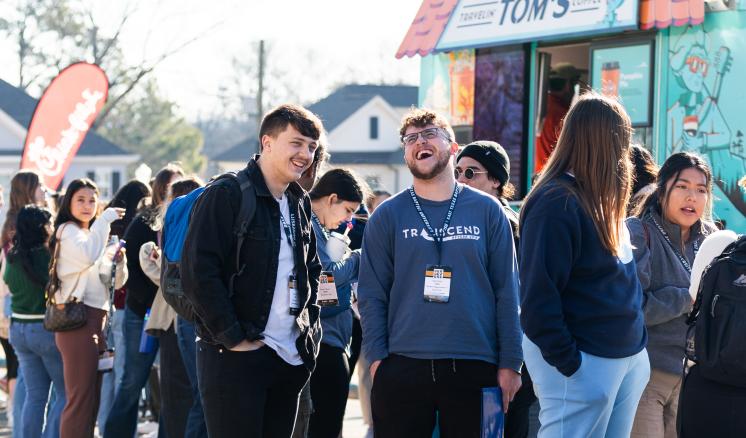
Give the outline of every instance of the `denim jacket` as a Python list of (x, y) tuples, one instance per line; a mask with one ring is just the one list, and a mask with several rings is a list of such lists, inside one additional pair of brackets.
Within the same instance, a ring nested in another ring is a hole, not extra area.
[[(251, 341), (261, 340), (269, 315), (275, 287), (281, 238), (279, 205), (270, 193), (255, 157), (242, 172), (248, 172), (256, 193), (256, 211), (251, 221), (239, 258), (244, 266), (235, 279), (234, 296), (229, 295), (228, 280), (236, 270), (236, 237), (233, 230), (241, 202), (241, 190), (235, 179), (224, 178), (209, 186), (200, 196), (194, 205), (181, 260), (182, 281), (185, 293), (193, 304), (197, 315), (196, 328), (198, 336), (204, 341), (230, 348), (245, 339)], [(294, 231), (303, 245), (296, 245), (294, 254), (299, 295), (303, 306), (295, 321), (301, 333), (295, 344), (306, 367), (313, 369), (318, 351), (321, 334), (319, 318), (320, 309), (316, 302), (318, 279), (321, 269), (316, 252), (316, 240), (311, 228), (309, 197), (297, 183), (291, 183), (285, 193), (288, 197), (289, 208), (296, 218)]]

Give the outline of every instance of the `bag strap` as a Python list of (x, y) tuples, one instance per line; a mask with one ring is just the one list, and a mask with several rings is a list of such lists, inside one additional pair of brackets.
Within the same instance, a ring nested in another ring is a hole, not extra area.
[[(54, 296), (61, 286), (61, 282), (57, 273), (57, 267), (61, 243), (60, 238), (65, 226), (69, 223), (66, 222), (60, 226), (56, 233), (58, 235), (54, 254), (50, 268), (50, 279), (45, 292), (47, 296), (47, 302), (52, 305), (57, 304)], [(76, 289), (83, 272), (79, 272), (77, 276), (73, 290)], [(71, 299), (67, 302), (73, 302), (78, 301), (78, 298), (71, 294)]]
[(236, 271), (240, 272), (243, 268), (240, 263), (240, 253), (251, 222), (253, 219), (256, 209), (256, 194), (253, 184), (246, 171), (241, 171), (236, 174), (236, 178), (239, 184), (241, 191), (241, 205), (234, 229), (236, 237)]

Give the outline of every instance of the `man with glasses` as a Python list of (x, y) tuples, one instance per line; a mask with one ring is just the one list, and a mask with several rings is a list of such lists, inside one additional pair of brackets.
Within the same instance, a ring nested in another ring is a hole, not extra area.
[(442, 116), (428, 110), (414, 109), (405, 117), (400, 131), (406, 163), (414, 178), (413, 186), (384, 202), (369, 219), (364, 238), (358, 291), (363, 332), (363, 353), (371, 364), (373, 421), (376, 434), (387, 437), (423, 437), (432, 434), (437, 411), (441, 437), (480, 437), (483, 388), (499, 386), (502, 390), (502, 403), (506, 407), (520, 386), (520, 371), (522, 362), (521, 335), (519, 323), (517, 266), (510, 224), (498, 202), (492, 197), (456, 182), (452, 158), (458, 149), (452, 128)]
[[(519, 219), (517, 213), (508, 205), (508, 200), (512, 198), (515, 192), (515, 187), (509, 182), (510, 172), (510, 163), (508, 155), (500, 144), (490, 141), (476, 141), (463, 148), (459, 153), (456, 160), (455, 176), (458, 182), (482, 191), (494, 197), (501, 205), (510, 223), (513, 233), (516, 249), (518, 245), (518, 227)], [(536, 398), (532, 386), (532, 382), (525, 367), (522, 373), (522, 386), (509, 406), (510, 410), (506, 416), (505, 433), (505, 438), (524, 438), (528, 436), (529, 428), (529, 410)]]

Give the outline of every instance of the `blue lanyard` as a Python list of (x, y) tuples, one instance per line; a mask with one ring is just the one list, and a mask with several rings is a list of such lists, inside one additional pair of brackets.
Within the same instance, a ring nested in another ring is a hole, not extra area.
[(314, 221), (322, 231), (323, 237), (324, 235), (325, 240), (329, 240), (330, 237), (328, 231), (323, 225), (318, 218), (315, 213), (312, 213), (312, 218)]
[[(654, 217), (650, 216), (652, 220), (674, 253), (679, 259), (681, 263), (690, 275), (691, 273), (691, 267), (686, 259), (678, 250), (673, 244), (669, 237), (667, 233)], [(695, 240), (693, 246), (695, 257), (699, 249), (699, 245), (696, 239)]]
[(444, 235), (450, 223), (455, 207), (460, 190), (458, 183), (456, 182), (448, 211), (441, 229), (441, 233), (436, 233), (427, 217), (423, 211), (412, 186), (409, 187), (409, 192), (414, 205), (424, 224), (429, 234), (435, 243), (438, 254), (438, 265), (441, 262), (442, 246)]
[(294, 215), (290, 212), (290, 226), (285, 220), (281, 210), (280, 213), (280, 218), (281, 224), (285, 232), (286, 238), (289, 245), (294, 249), (295, 247), (295, 236), (294, 232), (295, 226), (295, 219)]

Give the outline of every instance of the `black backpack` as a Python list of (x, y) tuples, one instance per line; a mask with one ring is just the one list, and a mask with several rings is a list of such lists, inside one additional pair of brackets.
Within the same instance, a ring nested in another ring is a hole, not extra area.
[[(193, 305), (184, 293), (181, 277), (180, 261), (184, 240), (188, 237), (186, 233), (191, 216), (193, 207), (203, 190), (198, 189), (199, 193), (193, 192), (176, 199), (171, 203), (182, 202), (190, 204), (185, 207), (190, 213), (177, 218), (172, 224), (170, 229), (164, 225), (162, 236), (163, 259), (161, 265), (161, 291), (166, 302), (183, 318), (191, 322), (195, 321), (196, 315)], [(243, 269), (240, 263), (240, 254), (248, 229), (256, 210), (256, 193), (253, 185), (246, 171), (230, 172), (220, 175), (209, 183), (213, 184), (226, 178), (235, 179), (241, 188), (241, 207), (236, 219), (233, 232), (235, 236), (235, 255), (236, 265), (229, 282), (229, 294), (233, 295), (234, 281)], [(169, 236), (179, 242), (168, 242), (169, 245), (176, 244), (178, 256), (167, 257), (167, 240)]]
[(710, 380), (728, 385), (746, 388), (746, 235), (742, 235), (738, 240), (727, 247), (703, 272), (701, 281), (694, 306), (687, 319), (689, 327), (687, 339), (687, 358), (697, 363), (701, 375)]

